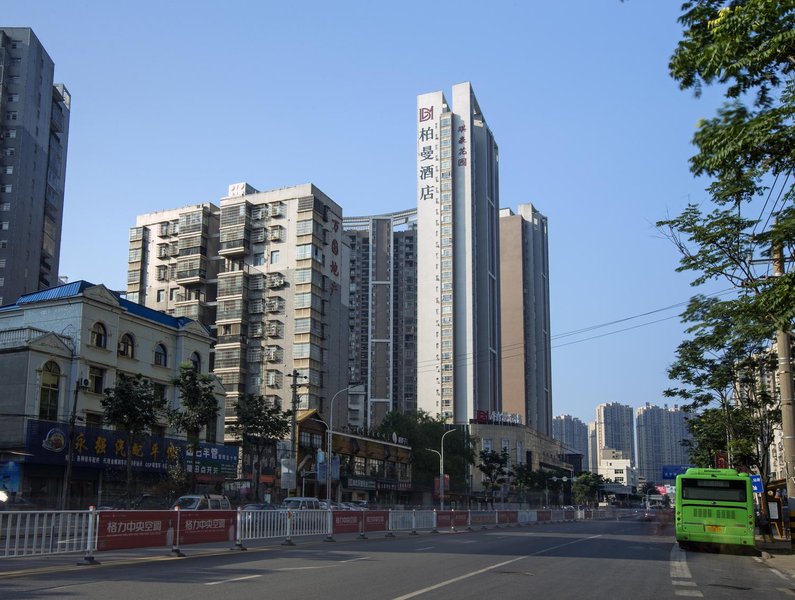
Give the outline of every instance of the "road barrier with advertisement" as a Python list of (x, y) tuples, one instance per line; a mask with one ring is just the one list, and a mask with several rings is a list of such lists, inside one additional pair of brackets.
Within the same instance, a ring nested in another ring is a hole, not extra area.
[(148, 547), (170, 549), (176, 556), (183, 556), (179, 547), (198, 543), (228, 542), (231, 549), (243, 549), (246, 542), (277, 538), (292, 543), (292, 537), (324, 535), (331, 541), (333, 534), (349, 533), (384, 532), (391, 534), (401, 531), (415, 534), (419, 531), (462, 530), (467, 528), (526, 524), (583, 519), (620, 518), (616, 510), (601, 511), (547, 510), (446, 511), (428, 510), (371, 510), (349, 511), (305, 510), (288, 511), (284, 510), (237, 511), (221, 510), (118, 510), (96, 511), (92, 508), (88, 511), (56, 511), (0, 512), (0, 558), (59, 553), (84, 553), (84, 564), (95, 564), (94, 552)]

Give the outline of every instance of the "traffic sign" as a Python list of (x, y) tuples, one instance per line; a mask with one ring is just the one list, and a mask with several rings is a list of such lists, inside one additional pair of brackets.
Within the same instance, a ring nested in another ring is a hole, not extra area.
[(751, 476), (752, 488), (754, 493), (763, 493), (764, 491), (762, 483), (761, 475), (756, 475), (752, 474)]

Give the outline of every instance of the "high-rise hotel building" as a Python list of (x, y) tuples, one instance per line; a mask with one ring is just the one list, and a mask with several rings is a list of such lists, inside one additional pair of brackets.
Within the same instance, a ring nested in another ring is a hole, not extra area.
[(13, 303), (22, 295), (58, 285), (58, 279), (71, 96), (63, 84), (54, 84), (54, 63), (30, 28), (0, 28), (0, 305)]
[(416, 388), (417, 376), (417, 210), (406, 211), (376, 216), (346, 217), (343, 224), (350, 250), (350, 340), (349, 369), (351, 381), (366, 383), (366, 391), (360, 413), (353, 409), (353, 399), (349, 400), (349, 425), (377, 427), (389, 411), (414, 412), (417, 406)]
[(420, 95), (417, 102), (417, 174), (418, 254), (421, 258), (418, 264), (417, 379), (417, 407), (433, 415), (440, 415), (449, 422), (467, 423), (481, 411), (501, 411), (501, 405), (498, 148), (469, 83), (453, 85), (451, 106), (441, 91)]
[[(244, 392), (262, 396), (289, 409), (294, 381), (300, 408), (315, 408), (328, 417), (327, 401), (348, 384), (348, 248), (343, 236), (341, 208), (314, 185), (307, 184), (263, 192), (244, 183), (232, 185), (219, 207), (205, 204), (140, 216), (131, 232), (128, 297), (171, 314), (196, 318), (216, 331), (214, 372), (226, 389), (226, 418), (234, 418), (234, 403)], [(335, 423), (345, 422), (347, 406), (335, 405)]]

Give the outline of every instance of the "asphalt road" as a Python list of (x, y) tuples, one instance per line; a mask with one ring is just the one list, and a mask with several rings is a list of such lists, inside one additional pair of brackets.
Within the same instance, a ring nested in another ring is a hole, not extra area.
[(4, 600), (42, 599), (119, 600), (248, 600), (268, 598), (342, 600), (475, 599), (502, 600), (536, 598), (565, 599), (649, 599), (693, 597), (759, 600), (795, 596), (795, 582), (754, 556), (681, 551), (674, 542), (671, 527), (637, 521), (568, 523), (495, 529), (386, 538), (374, 535), (368, 539), (331, 542), (298, 540), (295, 547), (278, 546), (184, 558), (166, 557), (139, 562), (36, 572), (0, 581), (0, 597)]

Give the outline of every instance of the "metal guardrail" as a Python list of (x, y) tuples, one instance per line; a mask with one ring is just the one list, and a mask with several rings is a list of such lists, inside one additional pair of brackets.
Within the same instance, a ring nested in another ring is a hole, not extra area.
[[(236, 526), (229, 536), (215, 541), (229, 541), (239, 548), (249, 541), (279, 538), (289, 543), (296, 536), (326, 535), (330, 540), (333, 533), (352, 532), (351, 526), (363, 535), (365, 531), (405, 532), (436, 531), (440, 528), (458, 529), (569, 520), (618, 519), (623, 511), (545, 510), (441, 511), (434, 510), (350, 511), (304, 510), (295, 511), (277, 510), (248, 511), (238, 510), (232, 521)], [(97, 550), (99, 536), (109, 534), (105, 529), (115, 511), (97, 512), (93, 508), (87, 511), (52, 511), (0, 512), (0, 558), (66, 553), (85, 553), (84, 564), (95, 563), (93, 556)], [(174, 519), (174, 511), (141, 511), (143, 522), (162, 534), (164, 539), (178, 540), (181, 536), (165, 532), (166, 524), (159, 528), (158, 524), (176, 521), (178, 531), (180, 526), (179, 514)], [(125, 549), (124, 539), (114, 530), (114, 549)], [(118, 511), (120, 518), (128, 518), (137, 511)], [(212, 518), (215, 511), (192, 511)], [(174, 544), (175, 554), (179, 552), (179, 546)]]

